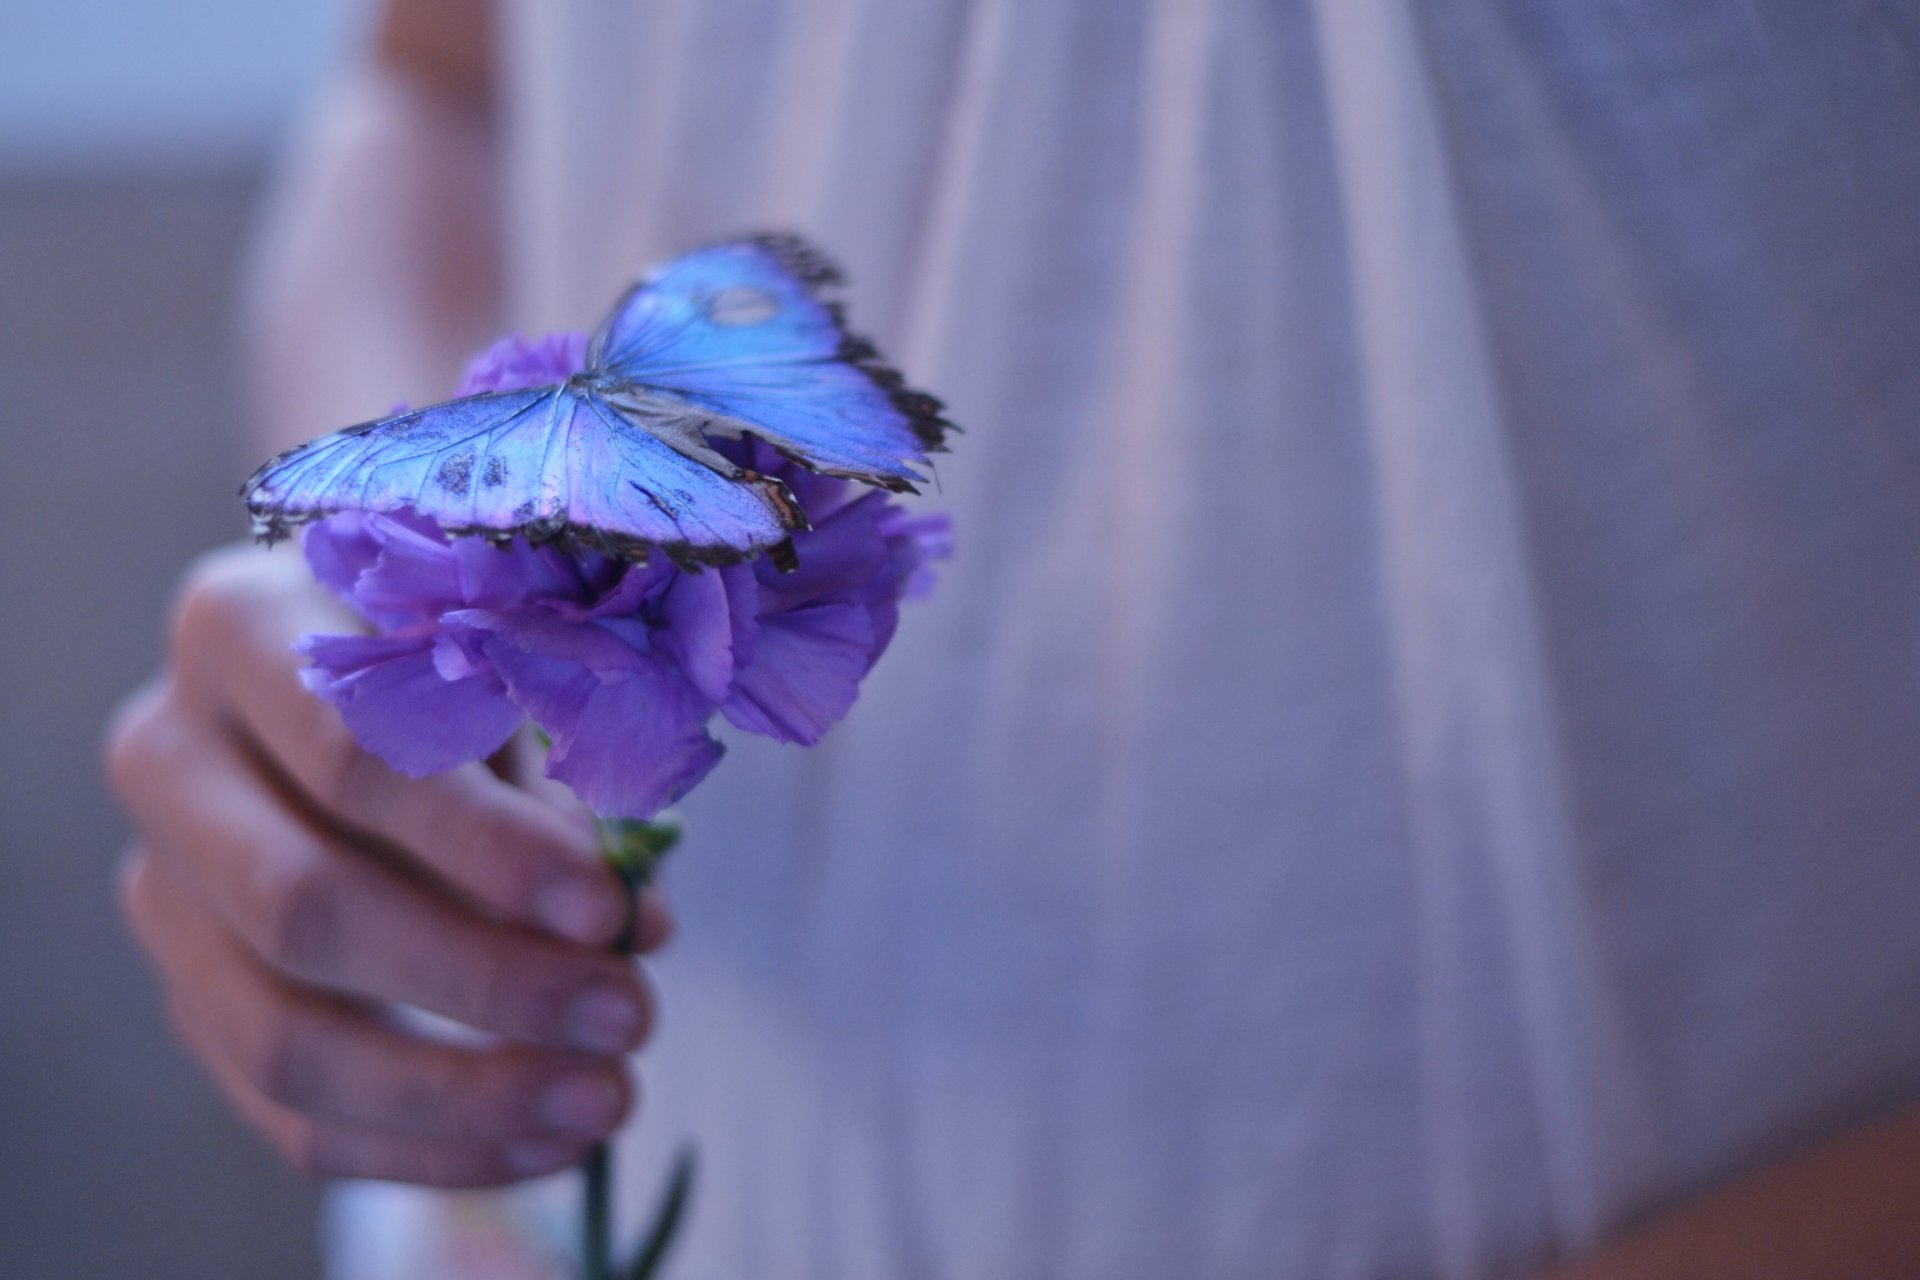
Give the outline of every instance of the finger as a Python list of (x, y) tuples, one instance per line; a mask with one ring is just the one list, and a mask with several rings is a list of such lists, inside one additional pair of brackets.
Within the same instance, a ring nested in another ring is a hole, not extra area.
[[(532, 797), (549, 805), (572, 820), (590, 827), (596, 823), (590, 809), (579, 800), (565, 784), (546, 776), (544, 772), (545, 752), (529, 731), (514, 736), (494, 762), (505, 779)], [(670, 939), (674, 931), (674, 922), (664, 895), (655, 887), (641, 892), (634, 905), (635, 917), (631, 948), (637, 954), (647, 954), (657, 950)]]
[(633, 949), (636, 953), (647, 954), (657, 951), (672, 937), (675, 927), (674, 920), (664, 899), (658, 890), (648, 889), (640, 895), (637, 902)]
[(181, 1033), (209, 1063), (216, 1059), (260, 1095), (282, 1107), (368, 1131), (487, 1141), (534, 1139), (574, 1142), (600, 1140), (616, 1128), (629, 1109), (632, 1091), (615, 1060), (508, 1046), (485, 1048), (452, 1045), (402, 1030), (380, 1012), (290, 986), (259, 968), (197, 897), (167, 873), (167, 863), (142, 858), (129, 874), (123, 894), (138, 934), (161, 969)]
[(514, 1040), (605, 1054), (625, 1052), (642, 1042), (651, 1020), (651, 997), (630, 962), (596, 949), (560, 942), (519, 927), (478, 917), (285, 811), (234, 745), (188, 716), (168, 713), (163, 704), (130, 728), (120, 749), (125, 800), (159, 857), (176, 858), (231, 930), (269, 967), (302, 983), (356, 998), (412, 1005)]
[(263, 568), (257, 558), (209, 561), (179, 608), (177, 648), (190, 694), (202, 697), (240, 722), (244, 732), (305, 797), (337, 825), (404, 850), (431, 872), (491, 910), (573, 940), (605, 944), (619, 931), (629, 906), (616, 878), (600, 862), (591, 816), (542, 804), (476, 762), (427, 778), (407, 778), (360, 749), (334, 707), (307, 691), (298, 680), (302, 661), (291, 648), (302, 634), (355, 629), (339, 608), (301, 575)]
[(239, 1112), (297, 1170), (317, 1179), (348, 1178), (402, 1182), (448, 1189), (495, 1187), (559, 1171), (581, 1162), (587, 1149), (586, 1145), (538, 1140), (493, 1143), (370, 1132), (306, 1116), (271, 1102), (225, 1066), (216, 1064), (212, 1069), (217, 1084)]

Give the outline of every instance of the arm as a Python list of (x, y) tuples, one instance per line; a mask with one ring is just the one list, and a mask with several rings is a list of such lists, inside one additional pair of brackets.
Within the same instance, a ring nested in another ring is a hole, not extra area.
[[(303, 632), (352, 630), (356, 620), (314, 583), (295, 553), (236, 547), (201, 559), (183, 581), (161, 673), (122, 705), (106, 738), (106, 770), (135, 827), (120, 879), (123, 910), (158, 976), (176, 1029), (238, 1111), (292, 1163), (312, 1173), (476, 1187), (563, 1169), (614, 1128), (632, 1103), (622, 1055), (643, 1041), (651, 1021), (651, 998), (632, 962), (605, 950), (629, 911), (616, 878), (599, 861), (591, 820), (523, 765), (519, 787), (477, 763), (429, 778), (407, 779), (359, 750), (334, 710), (302, 689), (292, 643)], [(416, 67), (425, 36), (400, 20), (420, 4), (392, 8), (376, 63), (337, 105), (279, 210), (256, 303), (265, 368), (262, 433), (281, 445), (447, 385), (459, 354), (493, 330), (495, 280), (484, 102)], [(399, 1007), (421, 1008), (486, 1034), (454, 1041), (394, 1015)], [(639, 904), (641, 949), (659, 944), (668, 926), (658, 901)]]
[(466, 0), (390, 0), (377, 26), (369, 59), (333, 87), (294, 146), (263, 217), (251, 270), (245, 315), (256, 444), (262, 457), (332, 429), (388, 412), (398, 399), (420, 404), (445, 397), (465, 359), (498, 335), (502, 327), (500, 244), (487, 6)]
[(1650, 1222), (1592, 1258), (1553, 1271), (1538, 1280), (1895, 1280), (1920, 1274), (1920, 1106), (1914, 1106), (1763, 1169)]

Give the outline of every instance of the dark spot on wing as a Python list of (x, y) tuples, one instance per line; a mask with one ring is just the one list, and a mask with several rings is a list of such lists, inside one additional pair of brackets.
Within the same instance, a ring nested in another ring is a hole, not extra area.
[(496, 488), (505, 483), (508, 477), (508, 466), (504, 458), (497, 455), (493, 455), (488, 458), (483, 474), (482, 483), (487, 488)]
[[(629, 479), (628, 484), (657, 510), (677, 523), (681, 509), (670, 501), (664, 493), (649, 489)], [(676, 491), (675, 495), (684, 501), (688, 498), (684, 492)]]
[(446, 458), (439, 467), (435, 477), (437, 483), (450, 494), (463, 495), (469, 491), (474, 458), (471, 452), (462, 452)]

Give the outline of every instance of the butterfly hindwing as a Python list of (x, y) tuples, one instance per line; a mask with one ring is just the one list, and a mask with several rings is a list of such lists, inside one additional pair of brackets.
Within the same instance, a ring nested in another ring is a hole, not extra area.
[(846, 332), (838, 306), (821, 295), (840, 279), (823, 258), (793, 237), (768, 237), (717, 245), (685, 255), (659, 267), (621, 300), (589, 345), (588, 375), (610, 385), (628, 383), (680, 397), (692, 406), (745, 425), (769, 444), (815, 470), (903, 491), (914, 488), (927, 453), (938, 449), (947, 428), (938, 400), (904, 387), (898, 375), (878, 362), (872, 346)]
[(805, 518), (783, 483), (743, 468), (698, 444), (703, 424), (698, 414), (636, 425), (600, 395), (589, 393), (577, 397), (566, 439), (555, 451), (564, 458), (569, 492), (563, 509), (578, 541), (596, 544), (587, 531), (613, 534), (596, 540), (602, 550), (632, 556), (638, 544), (658, 545), (678, 559), (722, 564), (783, 546), (795, 528), (805, 527)]
[(308, 520), (343, 509), (391, 512), (409, 508), (450, 532), (565, 540), (633, 559), (656, 545), (680, 560), (725, 562), (779, 547), (803, 520), (784, 487), (699, 446), (699, 415), (659, 424), (659, 434), (630, 421), (593, 391), (572, 385), (483, 394), (415, 410), (336, 432), (272, 460), (255, 473), (243, 489), (257, 534), (275, 539)]

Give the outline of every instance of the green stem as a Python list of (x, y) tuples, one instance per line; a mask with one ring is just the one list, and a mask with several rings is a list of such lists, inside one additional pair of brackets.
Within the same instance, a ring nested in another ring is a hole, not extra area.
[(611, 1163), (609, 1146), (602, 1142), (591, 1150), (582, 1167), (586, 1182), (583, 1218), (582, 1256), (584, 1280), (612, 1280), (610, 1230)]
[[(603, 818), (600, 823), (602, 855), (627, 889), (628, 915), (619, 935), (611, 945), (616, 953), (625, 954), (633, 948), (639, 894), (651, 885), (658, 862), (679, 841), (684, 829), (677, 816), (669, 813), (650, 821)], [(608, 1143), (600, 1143), (591, 1150), (582, 1166), (585, 1183), (582, 1225), (582, 1263), (584, 1280), (614, 1280), (611, 1244), (612, 1160)]]

